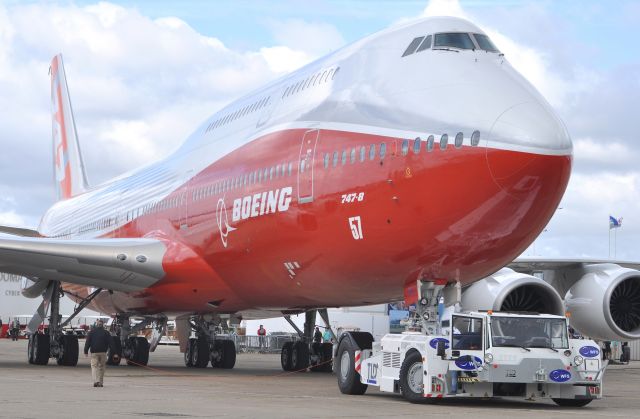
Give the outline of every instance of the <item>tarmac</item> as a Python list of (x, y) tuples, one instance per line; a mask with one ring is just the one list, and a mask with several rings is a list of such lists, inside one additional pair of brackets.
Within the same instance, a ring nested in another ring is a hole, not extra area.
[(60, 367), (52, 359), (47, 366), (28, 365), (26, 358), (27, 340), (15, 341), (0, 339), (0, 418), (104, 418), (123, 417), (130, 418), (151, 417), (176, 418), (245, 417), (272, 418), (371, 417), (400, 418), (428, 416), (438, 418), (464, 417), (477, 418), (517, 417), (521, 418), (614, 417), (639, 417), (640, 362), (609, 367), (605, 376), (604, 398), (582, 408), (560, 408), (550, 401), (458, 400), (443, 401), (434, 405), (417, 405), (408, 403), (399, 395), (379, 392), (371, 387), (363, 396), (349, 396), (340, 394), (334, 374), (309, 372), (284, 373), (280, 367), (280, 357), (276, 354), (238, 354), (236, 366), (233, 370), (186, 368), (177, 346), (160, 346), (151, 354), (148, 367), (119, 366), (108, 367), (103, 388), (93, 388), (89, 360), (82, 355), (77, 367)]

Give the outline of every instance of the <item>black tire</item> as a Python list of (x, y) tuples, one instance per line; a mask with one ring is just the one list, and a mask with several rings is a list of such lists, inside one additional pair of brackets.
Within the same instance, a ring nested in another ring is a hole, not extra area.
[(223, 340), (219, 342), (221, 343), (222, 355), (221, 360), (218, 366), (224, 369), (231, 369), (235, 366), (236, 358), (236, 352), (235, 343), (230, 340)]
[(196, 340), (194, 345), (192, 348), (192, 363), (193, 367), (200, 368), (205, 368), (209, 364), (210, 356), (210, 352), (208, 343), (206, 339), (202, 338)]
[(61, 350), (59, 354), (56, 359), (58, 365), (65, 366), (76, 366), (78, 362), (79, 348), (78, 340), (77, 336), (73, 335), (62, 335), (59, 339), (59, 345)]
[(34, 364), (39, 365), (47, 365), (49, 361), (50, 355), (50, 343), (48, 335), (40, 334), (39, 333), (34, 335), (33, 348), (33, 354)]
[(321, 372), (326, 372), (331, 373), (333, 370), (333, 344), (328, 342), (322, 344), (322, 359), (323, 364), (319, 367)]
[(145, 366), (148, 364), (150, 348), (150, 345), (146, 337), (136, 337), (136, 354), (137, 362), (141, 365)]
[(145, 337), (130, 337), (128, 343), (132, 349), (133, 354), (132, 354), (131, 358), (127, 359), (127, 365), (134, 366), (145, 366), (148, 364), (149, 352), (149, 343)]
[(365, 393), (368, 386), (360, 382), (360, 375), (355, 369), (355, 352), (358, 348), (354, 347), (349, 338), (345, 337), (341, 341), (339, 345), (335, 361), (336, 363), (336, 373), (338, 380), (339, 389), (344, 394), (357, 395), (361, 395)]
[(552, 398), (553, 401), (558, 405), (564, 407), (582, 407), (587, 405), (594, 399), (568, 399)]
[(421, 354), (415, 350), (411, 350), (406, 355), (401, 367), (399, 379), (400, 389), (402, 394), (405, 399), (412, 403), (425, 403), (423, 377), (423, 363)]
[(121, 342), (119, 336), (111, 336), (111, 345), (107, 351), (107, 358), (106, 365), (116, 366), (120, 364), (122, 356), (122, 347)]
[(332, 372), (332, 359), (333, 345), (330, 343), (312, 343), (312, 350), (319, 360), (318, 364), (310, 367), (311, 372)]
[(292, 366), (293, 370), (298, 371), (302, 371), (306, 370), (309, 366), (310, 357), (309, 354), (309, 345), (302, 341), (298, 341), (294, 343), (292, 351)]
[(186, 348), (184, 354), (184, 358), (185, 366), (189, 367), (193, 367), (193, 355), (195, 348), (197, 340), (194, 338), (190, 338), (187, 342)]
[(30, 364), (34, 364), (35, 357), (34, 352), (34, 345), (35, 335), (31, 334), (28, 338), (28, 349), (27, 347), (28, 363)]
[(284, 371), (290, 371), (293, 369), (292, 364), (292, 360), (293, 342), (289, 341), (284, 343), (281, 352), (281, 366)]

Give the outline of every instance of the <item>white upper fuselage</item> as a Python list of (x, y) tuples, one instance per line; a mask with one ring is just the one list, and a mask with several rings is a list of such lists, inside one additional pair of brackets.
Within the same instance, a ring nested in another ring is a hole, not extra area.
[(405, 138), (435, 136), (436, 147), (442, 133), (448, 133), (450, 144), (458, 132), (464, 133), (464, 144), (469, 144), (471, 132), (481, 132), (481, 147), (528, 152), (546, 155), (571, 155), (572, 146), (565, 129), (546, 102), (525, 79), (514, 70), (502, 54), (482, 50), (428, 49), (401, 57), (413, 38), (444, 32), (483, 33), (474, 24), (457, 18), (442, 17), (425, 19), (374, 34), (310, 64), (230, 104), (205, 121), (176, 152), (161, 161), (119, 177), (83, 194), (55, 204), (43, 217), (39, 230), (42, 235), (52, 237), (92, 237), (103, 236), (144, 213), (206, 167), (244, 145), (268, 133), (290, 128), (308, 128), (335, 129)]

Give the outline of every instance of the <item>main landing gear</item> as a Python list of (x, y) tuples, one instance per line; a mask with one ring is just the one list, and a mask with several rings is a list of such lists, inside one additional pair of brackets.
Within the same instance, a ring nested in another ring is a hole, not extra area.
[(215, 332), (216, 326), (222, 320), (213, 318), (205, 318), (205, 316), (195, 316), (188, 321), (191, 329), (195, 336), (188, 339), (187, 345), (184, 354), (184, 362), (187, 367), (204, 368), (210, 363), (213, 368), (231, 369), (235, 366), (236, 358), (236, 351), (235, 342), (231, 340), (218, 337)]
[[(43, 301), (28, 326), (29, 336), (27, 354), (29, 364), (47, 365), (50, 358), (56, 359), (57, 364), (63, 366), (73, 366), (77, 365), (79, 354), (78, 336), (71, 334), (65, 334), (63, 328), (98, 295), (101, 289), (97, 289), (80, 303), (73, 313), (66, 321), (62, 322), (62, 317), (59, 313), (59, 303), (63, 293), (59, 281), (51, 281), (45, 291)], [(40, 330), (40, 326), (50, 309), (49, 324), (48, 329)]]
[[(300, 339), (293, 342), (287, 342), (283, 345), (281, 355), (281, 364), (284, 371), (305, 371), (308, 367), (311, 371), (318, 372), (332, 372), (333, 345), (330, 343), (313, 342), (313, 335), (315, 326), (316, 316), (316, 309), (305, 312), (304, 332), (300, 330), (291, 319), (289, 315), (285, 315), (285, 318), (299, 334)], [(333, 332), (330, 328), (327, 311), (326, 309), (319, 309), (317, 312), (321, 316), (333, 339), (337, 340)]]
[[(149, 358), (149, 352), (154, 352), (160, 339), (166, 332), (167, 317), (146, 317), (141, 321), (132, 326), (129, 314), (117, 315), (111, 327), (112, 339), (112, 343), (107, 352), (107, 365), (119, 365), (123, 357), (126, 361), (127, 365), (134, 366), (147, 366)], [(145, 336), (137, 336), (138, 332), (146, 328), (151, 325), (153, 326), (153, 332), (151, 341), (150, 343)]]

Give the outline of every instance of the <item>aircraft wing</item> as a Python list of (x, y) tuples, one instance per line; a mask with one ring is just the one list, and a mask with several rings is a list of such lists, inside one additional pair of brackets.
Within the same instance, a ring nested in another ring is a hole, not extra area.
[(127, 292), (144, 289), (159, 281), (165, 274), (162, 267), (162, 261), (167, 247), (161, 241), (152, 239), (106, 238), (102, 239), (68, 240), (45, 238), (6, 236), (0, 236), (0, 271), (27, 277), (39, 284), (38, 289), (51, 280)]
[(636, 270), (640, 270), (640, 262), (612, 260), (608, 259), (569, 258), (550, 258), (528, 257), (520, 257), (511, 262), (508, 267), (519, 272), (530, 273), (541, 271), (558, 271), (580, 269), (588, 265), (597, 264), (609, 263)]

